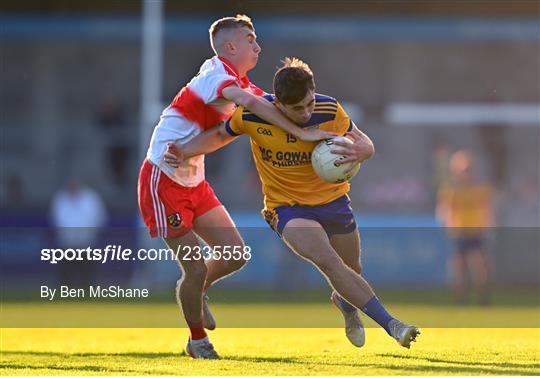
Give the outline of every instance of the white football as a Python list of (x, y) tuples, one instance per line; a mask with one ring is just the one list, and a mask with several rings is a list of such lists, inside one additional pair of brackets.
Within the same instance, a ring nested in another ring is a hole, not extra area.
[(359, 163), (349, 172), (345, 174), (345, 170), (350, 167), (352, 163), (337, 165), (337, 162), (347, 157), (347, 156), (331, 153), (331, 150), (340, 147), (334, 145), (334, 140), (344, 141), (352, 144), (353, 142), (348, 137), (337, 137), (335, 138), (321, 141), (313, 150), (311, 160), (313, 168), (319, 177), (324, 180), (331, 183), (340, 183), (348, 181), (358, 173), (361, 164)]

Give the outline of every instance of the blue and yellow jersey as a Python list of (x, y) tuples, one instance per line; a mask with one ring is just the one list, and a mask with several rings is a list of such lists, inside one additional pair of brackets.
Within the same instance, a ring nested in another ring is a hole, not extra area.
[[(334, 184), (326, 182), (319, 178), (313, 169), (311, 163), (311, 154), (318, 142), (308, 142), (300, 140), (278, 127), (269, 123), (240, 106), (227, 122), (226, 127), (227, 132), (234, 136), (246, 134), (250, 137), (251, 147), (255, 162), (262, 184), (264, 199), (265, 209), (270, 211), (279, 206), (286, 206), (300, 205), (314, 206), (328, 203), (346, 194), (349, 190), (349, 183)], [(317, 94), (315, 98), (315, 108), (311, 119), (300, 127), (318, 126), (323, 130), (343, 134), (352, 128), (352, 123), (349, 117), (335, 98)], [(267, 95), (263, 97), (272, 103), (275, 99), (274, 95)]]
[(452, 184), (446, 185), (440, 189), (437, 199), (449, 209), (449, 217), (446, 225), (451, 228), (453, 233), (458, 234), (479, 232), (484, 228), (490, 226), (492, 206), (492, 199), (493, 195), (491, 186), (486, 183), (461, 184), (463, 185)]

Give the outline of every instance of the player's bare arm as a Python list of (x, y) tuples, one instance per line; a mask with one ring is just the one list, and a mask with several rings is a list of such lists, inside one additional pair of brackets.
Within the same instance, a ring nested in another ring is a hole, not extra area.
[(169, 143), (166, 151), (164, 155), (164, 161), (173, 167), (177, 168), (183, 160), (198, 155), (211, 153), (223, 147), (233, 141), (236, 137), (226, 132), (223, 121), (220, 125), (198, 135), (188, 143), (181, 146), (174, 143)]
[(335, 154), (346, 155), (347, 157), (339, 162), (341, 164), (353, 162), (347, 172), (353, 169), (355, 165), (364, 161), (372, 157), (375, 152), (374, 145), (371, 139), (364, 133), (353, 123), (352, 131), (346, 133), (345, 136), (349, 137), (353, 142), (353, 144), (336, 140), (335, 139), (334, 144), (340, 147), (331, 151)]
[(307, 141), (314, 141), (336, 137), (337, 133), (323, 131), (314, 127), (309, 129), (303, 129), (297, 126), (272, 104), (263, 98), (254, 95), (236, 86), (232, 85), (221, 90), (223, 97), (251, 111), (255, 114), (269, 122), (279, 127), (298, 138)]
[(442, 191), (440, 190), (438, 194), (438, 197), (435, 214), (436, 212), (436, 217), (440, 222), (443, 226), (447, 226), (449, 222), (449, 220), (451, 213), (450, 214), (451, 209)]

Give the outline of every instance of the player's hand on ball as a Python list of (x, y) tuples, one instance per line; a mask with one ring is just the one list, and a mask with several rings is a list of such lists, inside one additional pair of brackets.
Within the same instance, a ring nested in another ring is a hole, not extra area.
[(301, 140), (306, 141), (317, 141), (327, 139), (331, 139), (337, 136), (338, 136), (338, 134), (333, 132), (324, 131), (317, 128), (310, 128), (306, 129), (303, 129), (301, 132), (300, 136), (299, 136)]
[(183, 153), (180, 147), (174, 143), (173, 144), (172, 142), (167, 144), (167, 149), (164, 155), (164, 161), (168, 164), (175, 168), (179, 168), (180, 163), (184, 160)]
[(355, 165), (369, 159), (373, 155), (374, 151), (373, 145), (367, 142), (354, 132), (348, 132), (344, 135), (352, 140), (352, 144), (345, 141), (335, 140), (333, 143), (341, 148), (333, 148), (330, 153), (348, 156), (347, 157), (339, 161), (339, 165), (353, 162), (345, 172), (347, 173), (353, 169)]

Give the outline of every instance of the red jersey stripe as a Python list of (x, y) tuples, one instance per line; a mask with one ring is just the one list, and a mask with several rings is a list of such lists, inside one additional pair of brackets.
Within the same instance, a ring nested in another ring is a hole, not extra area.
[(205, 104), (204, 102), (196, 93), (186, 86), (178, 94), (174, 99), (171, 105), (174, 108), (188, 120), (196, 124), (204, 130), (209, 129), (230, 116), (230, 114), (223, 114), (216, 110), (213, 106)]

